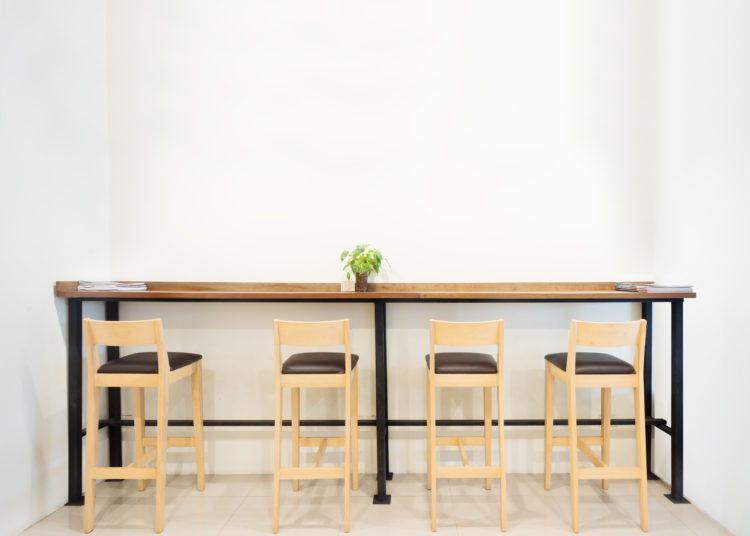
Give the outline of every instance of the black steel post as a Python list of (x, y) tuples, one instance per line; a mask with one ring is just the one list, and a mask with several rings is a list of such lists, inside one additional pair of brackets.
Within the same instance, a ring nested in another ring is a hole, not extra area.
[(386, 321), (385, 300), (375, 300), (374, 306), (375, 340), (376, 404), (377, 472), (377, 493), (373, 499), (373, 504), (390, 504), (391, 498), (386, 492), (386, 483), (388, 458), (387, 407), (386, 332)]
[(647, 473), (649, 481), (659, 479), (652, 471), (652, 455), (653, 425), (649, 424), (651, 418), (653, 418), (653, 369), (652, 365), (653, 361), (652, 355), (653, 347), (652, 339), (653, 327), (653, 304), (650, 302), (643, 302), (642, 307), (641, 318), (646, 320), (647, 324), (645, 344), (643, 372), (644, 382), (644, 405), (646, 420), (646, 453)]
[(67, 505), (83, 505), (82, 483), (83, 479), (82, 470), (83, 457), (82, 452), (81, 430), (83, 426), (82, 399), (82, 300), (73, 298), (69, 298), (67, 302), (68, 322), (68, 347), (67, 364), (68, 374), (67, 383), (68, 405), (68, 500)]
[(385, 402), (384, 406), (385, 414), (385, 456), (386, 480), (393, 480), (393, 474), (390, 470), (390, 464), (389, 417), (388, 386), (387, 346), (385, 307), (385, 303), (384, 301), (383, 322), (383, 367), (384, 373), (383, 378), (385, 385)]
[[(118, 467), (122, 466), (122, 427), (109, 425), (107, 430), (109, 447), (109, 465), (113, 467)], [(108, 390), (108, 413), (109, 419), (121, 419), (121, 389), (118, 387), (110, 387)], [(115, 321), (119, 320), (119, 303), (116, 301), (107, 301), (105, 304), (105, 319), (109, 321)], [(120, 355), (119, 347), (107, 347), (107, 362), (119, 359)]]
[(671, 437), (671, 493), (665, 496), (675, 503), (685, 503), (690, 502), (683, 498), (683, 435), (684, 431), (683, 410), (683, 298), (671, 301), (671, 420), (670, 424), (672, 432)]

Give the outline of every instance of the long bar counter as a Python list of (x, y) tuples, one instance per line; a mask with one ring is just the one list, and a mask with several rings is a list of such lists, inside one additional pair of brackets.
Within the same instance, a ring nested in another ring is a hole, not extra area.
[[(361, 302), (373, 304), (375, 323), (376, 422), (362, 421), (363, 426), (375, 424), (377, 431), (377, 492), (374, 503), (390, 503), (385, 481), (390, 478), (388, 454), (388, 426), (424, 425), (424, 421), (388, 420), (388, 409), (386, 334), (386, 304), (390, 302), (442, 302), (553, 303), (568, 302), (641, 303), (641, 317), (648, 321), (644, 370), (646, 419), (649, 427), (647, 438), (648, 469), (651, 476), (651, 429), (656, 428), (671, 436), (671, 477), (672, 493), (667, 496), (675, 502), (686, 502), (683, 496), (683, 401), (682, 378), (683, 354), (683, 301), (697, 296), (693, 293), (656, 293), (615, 291), (615, 282), (517, 283), (370, 283), (367, 292), (341, 292), (339, 283), (146, 282), (148, 290), (133, 292), (111, 291), (78, 291), (78, 281), (58, 281), (55, 286), (55, 296), (66, 299), (68, 314), (68, 414), (69, 504), (81, 504), (83, 415), (82, 410), (82, 301), (104, 302), (106, 320), (119, 320), (119, 302)], [(655, 301), (671, 303), (671, 416), (669, 422), (653, 417), (652, 362), (652, 305)], [(122, 465), (121, 428), (133, 424), (121, 419), (119, 389), (109, 389), (109, 418), (101, 422), (109, 428), (110, 465)], [(266, 421), (205, 420), (205, 426), (272, 426), (273, 420)], [(505, 420), (506, 425), (542, 425), (543, 419), (527, 419), (522, 421)], [(108, 361), (119, 357), (119, 349), (109, 348)], [(463, 425), (475, 422), (453, 420), (438, 423)], [(308, 425), (334, 423), (326, 421), (302, 422)]]

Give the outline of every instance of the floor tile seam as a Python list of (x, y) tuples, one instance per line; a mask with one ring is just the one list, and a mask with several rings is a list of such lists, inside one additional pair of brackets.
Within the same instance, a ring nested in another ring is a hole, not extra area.
[(245, 502), (249, 499), (249, 496), (245, 496), (238, 504), (227, 518), (223, 524), (218, 530), (217, 535), (221, 534), (229, 524)]

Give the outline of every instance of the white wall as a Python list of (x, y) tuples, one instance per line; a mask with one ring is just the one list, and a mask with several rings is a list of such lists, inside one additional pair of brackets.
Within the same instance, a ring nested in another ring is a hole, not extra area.
[[(655, 176), (656, 8), (648, 2), (507, 4), (401, 3), (345, 2), (197, 3), (110, 2), (108, 36), (111, 197), (111, 263), (113, 278), (165, 280), (337, 281), (341, 276), (338, 253), (364, 240), (380, 247), (391, 262), (390, 281), (615, 280), (650, 277), (653, 255), (651, 198), (640, 195)], [(123, 304), (122, 318), (164, 317), (169, 345), (206, 354), (206, 418), (270, 418), (273, 394), (263, 387), (272, 378), (271, 319), (352, 317), (354, 347), (362, 354), (360, 416), (374, 417), (372, 306), (294, 304), (172, 305)], [(391, 417), (410, 419), (424, 418), (423, 374), (428, 318), (480, 319), (504, 316), (507, 322), (508, 418), (542, 416), (542, 355), (565, 347), (569, 319), (626, 319), (638, 317), (639, 307), (604, 305), (393, 305), (388, 308)], [(270, 472), (271, 430), (232, 431), (209, 429), (210, 472)], [(421, 430), (393, 430), (392, 468), (402, 472), (424, 471), (424, 443)], [(541, 470), (541, 429), (511, 431), (509, 471)], [(444, 416), (480, 416), (479, 399), (467, 390), (439, 404)], [(375, 471), (373, 430), (363, 431), (363, 471)], [(341, 413), (318, 394), (309, 397), (314, 417), (333, 417)], [(632, 416), (632, 398), (623, 392), (615, 402), (615, 416)], [(632, 458), (630, 431), (622, 431), (614, 456)], [(599, 398), (582, 396), (582, 414), (596, 414)], [(186, 390), (171, 402), (175, 416), (187, 412)]]
[(364, 240), (379, 246), (392, 263), (392, 281), (603, 280), (641, 275), (651, 267), (651, 200), (638, 195), (653, 180), (654, 108), (656, 94), (655, 9), (649, 2), (616, 2), (566, 6), (558, 2), (457, 4), (426, 1), (403, 3), (298, 0), (275, 2), (111, 2), (108, 20), (112, 226), (112, 264), (114, 277), (203, 280), (334, 281), (339, 277), (338, 253)]
[[(750, 535), (750, 520), (745, 482), (750, 478), (748, 466), (743, 462), (750, 437), (746, 423), (750, 397), (745, 380), (750, 372), (746, 336), (750, 290), (744, 283), (750, 272), (750, 253), (746, 245), (750, 219), (745, 202), (750, 196), (750, 101), (750, 36), (747, 32), (750, 5), (745, 2), (714, 2), (709, 10), (704, 2), (665, 2), (662, 10), (661, 115), (661, 182), (656, 190), (656, 274), (661, 279), (693, 282), (699, 287), (699, 299), (685, 303), (685, 495), (736, 534)], [(668, 313), (656, 321), (668, 326)], [(669, 398), (663, 398), (662, 407), (668, 412)], [(668, 351), (666, 341), (656, 342)], [(668, 395), (668, 384), (660, 391)]]
[[(0, 498), (0, 534), (16, 534), (67, 501), (66, 319), (65, 302), (52, 297), (54, 281), (108, 273), (108, 192), (105, 21), (105, 6), (94, 0), (61, 3), (25, 0), (0, 2), (0, 227), (0, 273), (4, 282), (0, 319), (0, 338), (3, 342), (3, 371), (0, 377), (0, 406), (2, 410), (3, 438), (0, 442), (1, 475)], [(99, 314), (98, 308), (86, 308), (86, 314)]]

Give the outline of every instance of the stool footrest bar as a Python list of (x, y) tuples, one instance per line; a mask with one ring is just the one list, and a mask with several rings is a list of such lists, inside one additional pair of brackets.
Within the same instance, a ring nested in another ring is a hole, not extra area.
[(147, 479), (156, 479), (157, 475), (157, 469), (154, 467), (149, 468), (141, 467), (94, 467), (92, 470), (92, 477), (98, 479), (136, 479), (140, 480)]
[[(602, 446), (602, 440), (601, 436), (579, 436), (578, 439), (579, 446), (582, 442), (589, 446)], [(568, 446), (568, 436), (553, 436), (552, 446)]]
[(344, 447), (344, 438), (340, 436), (336, 436), (334, 437), (300, 437), (299, 440), (300, 447), (319, 447), (324, 440), (327, 446)]
[[(167, 447), (195, 447), (195, 439), (192, 437), (169, 437), (167, 440)], [(143, 445), (155, 447), (156, 445), (156, 437), (143, 437)]]
[(641, 475), (640, 468), (636, 467), (587, 467), (587, 468), (578, 468), (578, 479), (640, 479)]
[(485, 446), (485, 441), (483, 436), (436, 436), (436, 446), (458, 446), (459, 440), (465, 446)]
[(344, 467), (307, 467), (303, 468), (280, 468), (279, 479), (284, 480), (311, 479), (343, 479), (345, 476)]
[(445, 466), (441, 467), (436, 467), (436, 478), (500, 478), (501, 474), (500, 467), (496, 466), (464, 466), (460, 467), (456, 466)]

